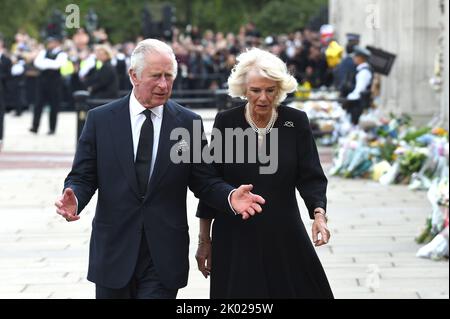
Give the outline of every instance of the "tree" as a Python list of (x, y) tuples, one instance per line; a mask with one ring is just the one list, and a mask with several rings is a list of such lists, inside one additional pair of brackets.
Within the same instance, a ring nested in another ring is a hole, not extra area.
[[(327, 0), (255, 0), (251, 1), (233, 0), (170, 0), (176, 9), (176, 17), (177, 25), (183, 28), (192, 18), (192, 23), (204, 30), (209, 28), (215, 31), (230, 32), (237, 32), (240, 26), (250, 21), (255, 21), (257, 28), (265, 34), (284, 33), (306, 26), (311, 16), (319, 12), (320, 7), (327, 4)], [(170, 1), (158, 0), (145, 1), (139, 0), (116, 1), (108, 0), (76, 0), (76, 5), (80, 7), (81, 25), (84, 26), (84, 19), (89, 9), (94, 9), (98, 16), (99, 26), (105, 28), (111, 41), (115, 43), (130, 40), (135, 40), (137, 36), (142, 34), (142, 13), (147, 3), (157, 6)], [(38, 37), (49, 21), (52, 11), (59, 10), (64, 13), (66, 6), (75, 2), (71, 0), (0, 0), (0, 30), (11, 43), (18, 29), (22, 28), (34, 37)], [(75, 33), (74, 29), (66, 30), (69, 35)]]
[(307, 26), (312, 16), (319, 14), (320, 8), (328, 2), (325, 0), (311, 0), (307, 1), (295, 0), (276, 0), (270, 2), (259, 11), (254, 20), (260, 31), (264, 34), (271, 34), (288, 33)]
[(34, 37), (38, 37), (40, 30), (38, 27), (43, 28), (45, 27), (46, 8), (47, 0), (38, 0), (34, 1), (20, 0), (16, 0), (12, 1), (8, 0), (0, 0), (0, 31), (6, 37), (7, 43), (11, 43), (14, 39), (14, 36), (19, 29), (21, 29), (29, 33)]

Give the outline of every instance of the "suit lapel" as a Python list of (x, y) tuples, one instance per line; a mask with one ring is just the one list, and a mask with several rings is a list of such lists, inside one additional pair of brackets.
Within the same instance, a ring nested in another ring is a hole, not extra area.
[(152, 175), (150, 179), (149, 184), (147, 188), (146, 198), (148, 198), (157, 185), (167, 169), (170, 163), (170, 150), (177, 141), (170, 140), (170, 134), (175, 128), (180, 126), (181, 123), (177, 117), (179, 111), (173, 106), (171, 101), (169, 101), (164, 105), (163, 112), (163, 117), (159, 140), (158, 149), (154, 167)]
[(121, 104), (111, 112), (110, 125), (111, 138), (112, 138), (115, 148), (115, 152), (122, 168), (127, 181), (134, 192), (140, 198), (134, 163), (133, 139), (132, 137), (131, 124), (129, 106), (129, 101), (130, 95), (129, 95), (122, 99)]

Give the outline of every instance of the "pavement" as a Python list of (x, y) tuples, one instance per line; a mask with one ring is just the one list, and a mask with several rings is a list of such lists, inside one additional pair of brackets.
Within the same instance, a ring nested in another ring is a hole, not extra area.
[[(68, 223), (55, 213), (53, 203), (62, 189), (64, 179), (70, 169), (76, 142), (76, 114), (66, 112), (60, 114), (56, 136), (47, 136), (48, 114), (43, 114), (41, 132), (36, 135), (30, 133), (31, 114), (27, 111), (20, 118), (8, 113), (5, 118), (5, 139), (3, 149), (0, 153), (0, 285), (0, 299), (57, 298), (89, 299), (95, 297), (95, 286), (86, 280), (91, 223), (95, 209), (96, 197), (92, 199), (78, 222)], [(420, 231), (432, 209), (424, 192), (414, 192), (401, 185), (384, 186), (369, 180), (352, 180), (329, 176), (328, 205), (329, 224), (332, 234), (330, 244), (316, 249), (337, 299), (449, 299), (449, 261), (436, 261), (414, 257), (420, 247), (413, 239)], [(197, 200), (189, 191), (187, 203), (191, 238), (190, 253), (191, 267), (188, 286), (179, 291), (178, 298), (208, 298), (209, 281), (204, 279), (196, 267), (195, 256), (198, 222), (195, 215)], [(205, 120), (205, 130), (210, 132), (216, 110), (198, 110)], [(319, 148), (324, 169), (330, 168), (333, 149)], [(309, 232), (312, 226), (303, 203), (299, 196), (303, 220)]]

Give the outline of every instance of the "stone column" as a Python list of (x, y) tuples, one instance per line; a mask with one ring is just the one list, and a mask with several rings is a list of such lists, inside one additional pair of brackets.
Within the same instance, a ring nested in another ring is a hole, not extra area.
[(441, 108), (443, 116), (443, 125), (448, 131), (449, 127), (449, 68), (449, 0), (442, 0), (444, 7), (445, 12), (444, 17), (445, 30), (444, 37), (444, 60), (443, 83), (443, 90), (441, 102)]

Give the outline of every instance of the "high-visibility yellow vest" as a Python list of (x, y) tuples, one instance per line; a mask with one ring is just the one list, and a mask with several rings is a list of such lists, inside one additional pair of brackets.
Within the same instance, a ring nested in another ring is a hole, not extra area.
[(325, 52), (327, 63), (330, 68), (333, 68), (337, 66), (341, 61), (344, 50), (345, 49), (336, 42), (337, 41), (331, 41), (328, 46)]
[(73, 61), (67, 60), (65, 64), (60, 68), (60, 74), (64, 77), (68, 76), (74, 73), (74, 66), (72, 62)]

